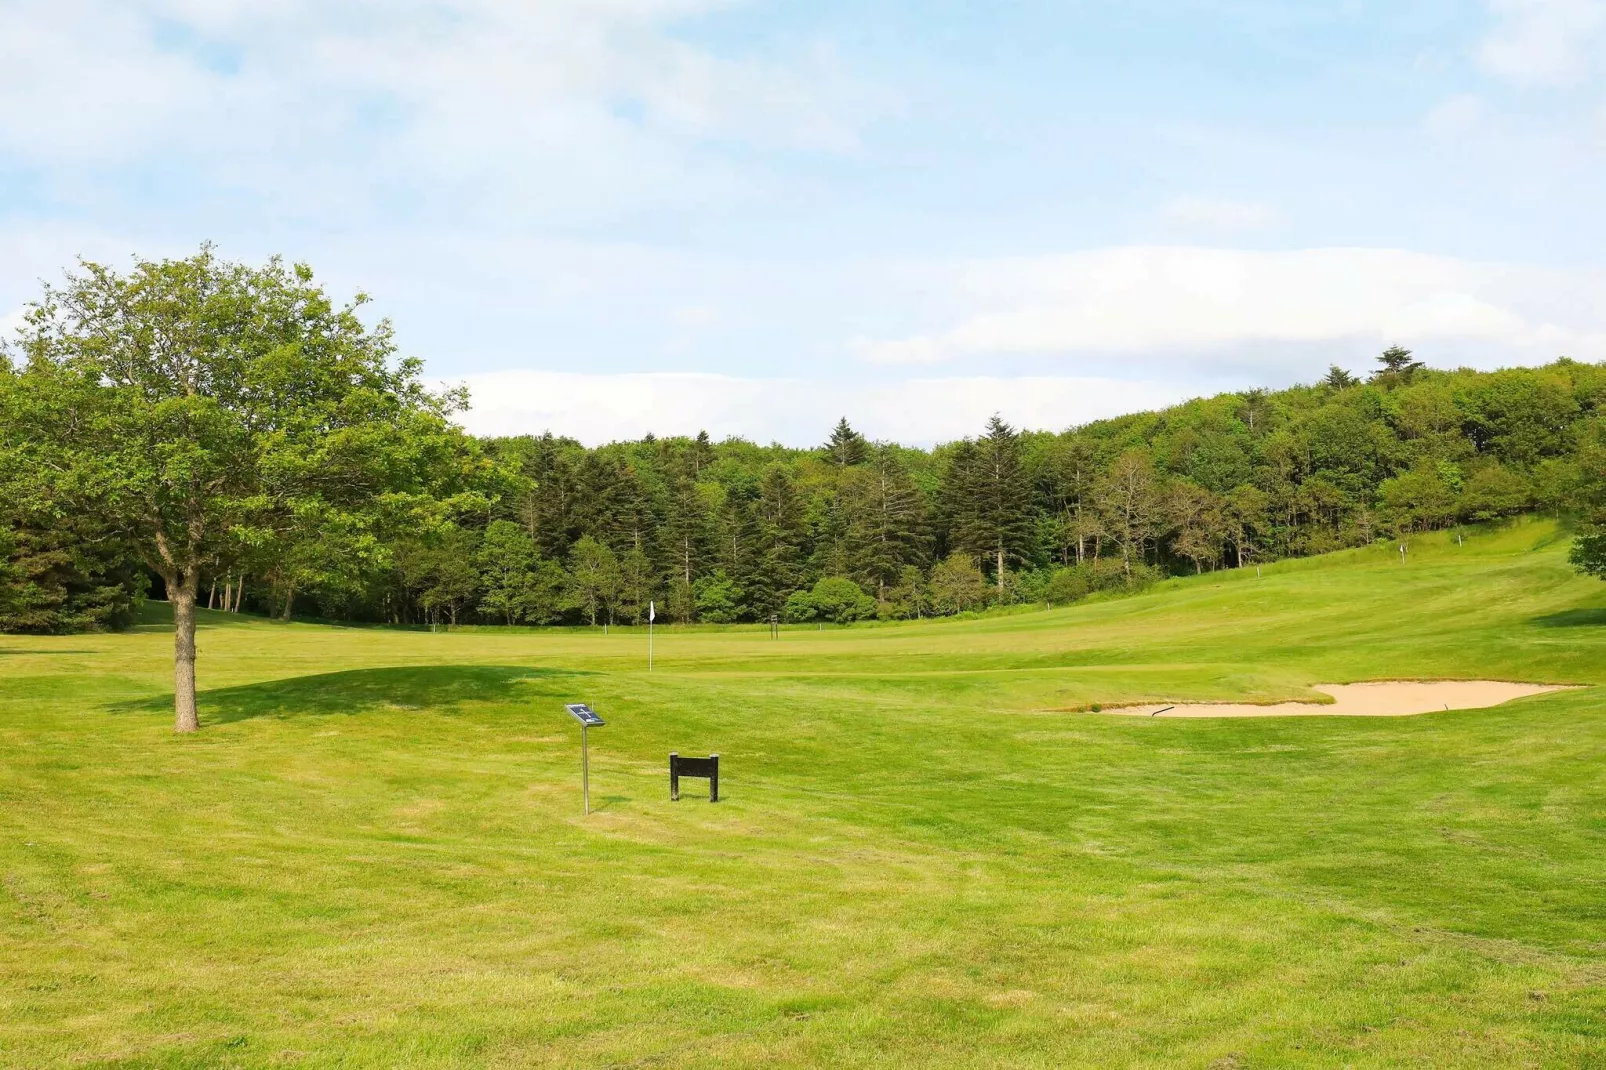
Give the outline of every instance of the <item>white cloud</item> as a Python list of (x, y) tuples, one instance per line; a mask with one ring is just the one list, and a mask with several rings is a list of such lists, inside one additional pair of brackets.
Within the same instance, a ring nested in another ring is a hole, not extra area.
[(1606, 46), (1606, 0), (1490, 0), (1489, 7), (1496, 19), (1495, 28), (1482, 44), (1478, 56), (1483, 67), (1492, 73), (1519, 83), (1561, 85), (1579, 82), (1601, 68)]
[(1578, 358), (1606, 356), (1606, 279), (1531, 268), (1479, 263), (1390, 249), (1318, 249), (1290, 252), (1266, 252), (1188, 247), (1126, 247), (1047, 257), (1001, 259), (958, 265), (951, 271), (952, 306), (960, 310), (947, 326), (900, 337), (857, 339), (852, 349), (877, 364), (913, 364), (1006, 356), (1136, 355), (1152, 359), (1273, 343), (1316, 344), (1351, 340), (1412, 343), (1433, 340), (1462, 343), (1506, 361), (1550, 358), (1567, 349)]
[(1430, 136), (1443, 140), (1452, 140), (1463, 136), (1474, 130), (1484, 118), (1484, 107), (1480, 98), (1472, 94), (1458, 94), (1447, 99), (1431, 110), (1424, 120), (1424, 129)]
[(1265, 204), (1196, 196), (1186, 196), (1173, 199), (1164, 206), (1163, 215), (1168, 223), (1193, 232), (1203, 231), (1218, 234), (1234, 234), (1262, 229), (1275, 220), (1276, 212)]
[(62, 176), (60, 192), (95, 188), (95, 171), (148, 161), (183, 170), (218, 189), (245, 190), (299, 216), (349, 218), (357, 207), (393, 208), (397, 195), (422, 197), (440, 212), (477, 212), (502, 224), (532, 216), (572, 224), (579, 212), (606, 214), (624, 207), (740, 194), (743, 182), (693, 151), (701, 141), (724, 140), (832, 151), (851, 147), (874, 105), (826, 46), (800, 42), (790, 55), (716, 54), (677, 38), (677, 20), (730, 5), (728, 0), (449, 0), (368, 0), (213, 3), (200, 0), (14, 0), (0, 5), (0, 152)]
[(799, 447), (821, 442), (841, 415), (872, 438), (922, 444), (975, 435), (994, 411), (1021, 427), (1056, 430), (1102, 417), (1169, 404), (1189, 396), (1183, 384), (1072, 377), (975, 377), (929, 378), (871, 383), (799, 379), (756, 379), (693, 373), (590, 374), (540, 371), (507, 371), (468, 377), (474, 406), (462, 421), (474, 433), (492, 435), (552, 432), (591, 444), (652, 434), (693, 434), (704, 429), (717, 438), (735, 435), (766, 443), (772, 440)]

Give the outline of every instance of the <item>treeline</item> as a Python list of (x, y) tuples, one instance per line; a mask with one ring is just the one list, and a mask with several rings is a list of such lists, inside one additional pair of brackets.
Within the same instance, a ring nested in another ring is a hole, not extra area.
[[(1601, 497), (1606, 366), (1562, 360), (1539, 369), (1432, 371), (1398, 348), (1387, 350), (1366, 382), (1336, 368), (1316, 385), (1228, 394), (1052, 433), (1020, 433), (995, 417), (976, 437), (926, 451), (866, 440), (843, 420), (816, 449), (655, 437), (591, 448), (551, 435), (469, 440), (439, 454), (451, 504), (431, 522), (365, 529), (362, 547), (319, 525), (230, 549), (200, 581), (199, 605), (275, 615), (402, 623), (596, 624), (641, 622), (653, 603), (661, 620), (710, 622), (896, 619), (951, 614), (1007, 603), (1066, 603), (1102, 589), (1138, 589), (1165, 575), (1231, 568), (1536, 510), (1593, 516)], [(123, 536), (89, 515), (33, 517), (14, 509), (1, 532), (0, 623), (6, 630), (51, 631), (120, 626), (155, 579)], [(1580, 552), (1603, 541), (1587, 525)]]

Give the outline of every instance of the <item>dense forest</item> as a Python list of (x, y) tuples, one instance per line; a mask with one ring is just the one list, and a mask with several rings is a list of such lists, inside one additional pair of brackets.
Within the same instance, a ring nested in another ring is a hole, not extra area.
[[(204, 605), (237, 611), (396, 623), (637, 623), (655, 601), (661, 621), (850, 621), (952, 614), (1000, 603), (1067, 603), (1098, 590), (1139, 588), (1159, 577), (1310, 554), (1533, 510), (1571, 514), (1586, 509), (1606, 466), (1600, 413), (1606, 404), (1606, 366), (1560, 361), (1544, 368), (1487, 372), (1430, 370), (1391, 349), (1366, 383), (1336, 368), (1318, 385), (1223, 395), (1052, 433), (1018, 432), (996, 417), (975, 437), (927, 451), (867, 441), (842, 420), (816, 450), (697, 438), (649, 438), (592, 448), (550, 434), (465, 442), (445, 463), (471, 472), (452, 515), (429, 529), (386, 532), (381, 552), (342, 555), (334, 540), (246, 547), (204, 581)], [(52, 631), (121, 625), (155, 578), (132, 547), (92, 515), (53, 516), (43, 525), (14, 510), (4, 531), (6, 562), (0, 576), (0, 620), (7, 630)]]
[[(697, 437), (652, 438), (591, 448), (550, 435), (475, 440), (449, 422), (466, 399), (422, 391), (415, 363), (393, 361), (387, 326), (370, 332), (346, 309), (334, 309), (302, 268), (222, 266), (203, 256), (129, 279), (90, 272), (34, 309), (28, 330), (0, 356), (0, 630), (45, 632), (125, 626), (140, 599), (185, 583), (197, 605), (238, 612), (419, 625), (640, 623), (650, 602), (668, 622), (847, 621), (947, 615), (1010, 603), (1067, 603), (1100, 591), (1140, 589), (1160, 576), (1232, 568), (1537, 510), (1580, 518), (1579, 565), (1606, 574), (1606, 539), (1597, 534), (1606, 465), (1606, 366), (1561, 360), (1547, 366), (1491, 372), (1430, 370), (1402, 348), (1387, 349), (1364, 380), (1336, 367), (1315, 385), (1227, 394), (1051, 433), (1018, 431), (995, 416), (975, 437), (925, 450), (868, 441), (843, 420), (812, 450)], [(217, 291), (231, 278), (246, 302), (282, 311), (281, 336), (252, 360), (217, 364), (240, 378), (228, 400), (197, 379), (138, 410), (137, 441), (116, 464), (107, 461), (92, 431), (137, 413), (120, 399), (150, 396), (162, 372), (159, 350), (128, 336), (150, 364), (115, 391), (105, 386), (115, 369), (84, 323), (127, 324), (134, 312), (175, 333), (170, 305), (197, 272)], [(145, 532), (142, 518), (182, 481), (220, 489), (189, 510), (217, 518)], [(250, 407), (272, 390), (323, 397), (316, 420)], [(194, 534), (190, 565), (175, 566), (167, 545), (184, 529)], [(209, 422), (224, 410), (246, 413), (206, 445)], [(193, 472), (197, 456), (219, 466), (212, 484)], [(335, 376), (307, 357), (314, 339)], [(302, 364), (284, 363), (292, 335)], [(195, 457), (174, 443), (203, 442)]]

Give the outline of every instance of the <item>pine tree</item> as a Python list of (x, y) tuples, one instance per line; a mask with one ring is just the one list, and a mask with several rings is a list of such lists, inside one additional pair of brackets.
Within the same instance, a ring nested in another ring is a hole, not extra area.
[(1031, 488), (1023, 465), (1020, 435), (996, 414), (988, 422), (986, 434), (953, 456), (948, 493), (954, 496), (950, 509), (953, 519), (952, 541), (955, 548), (992, 561), (998, 599), (1003, 600), (1008, 563), (1023, 560), (1033, 534)]
[(868, 454), (868, 445), (864, 437), (851, 427), (845, 417), (841, 417), (829, 439), (823, 448), (829, 461), (840, 470), (864, 463)]
[(1376, 359), (1379, 367), (1373, 374), (1371, 381), (1386, 386), (1404, 385), (1410, 382), (1415, 373), (1425, 368), (1425, 363), (1414, 359), (1411, 351), (1395, 344), (1382, 352)]
[(708, 541), (708, 518), (707, 505), (698, 484), (683, 474), (671, 487), (663, 526), (665, 550), (670, 561), (670, 575), (688, 588), (702, 570)]
[(1321, 384), (1335, 390), (1343, 390), (1359, 384), (1359, 379), (1351, 373), (1335, 364), (1331, 364), (1325, 377), (1321, 380)]
[(876, 449), (866, 466), (851, 473), (838, 490), (846, 523), (846, 555), (854, 578), (877, 594), (878, 601), (885, 601), (887, 588), (898, 583), (905, 565), (924, 565), (929, 558), (931, 540), (924, 499), (892, 447), (883, 446)]
[(757, 558), (747, 585), (749, 601), (756, 615), (761, 619), (780, 613), (791, 593), (803, 587), (806, 577), (803, 565), (807, 532), (804, 501), (786, 469), (772, 464), (761, 477), (759, 497), (754, 504), (754, 540)]

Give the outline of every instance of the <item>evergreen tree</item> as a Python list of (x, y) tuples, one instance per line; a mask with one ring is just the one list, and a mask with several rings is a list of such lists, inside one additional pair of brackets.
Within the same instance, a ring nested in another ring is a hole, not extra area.
[(749, 602), (756, 617), (763, 620), (781, 612), (789, 596), (804, 585), (805, 575), (803, 564), (807, 533), (804, 502), (795, 483), (785, 468), (771, 464), (761, 477), (759, 498), (754, 506), (756, 561), (748, 583)]
[(851, 576), (867, 588), (876, 592), (878, 600), (885, 600), (887, 587), (898, 582), (905, 565), (924, 565), (929, 556), (930, 538), (924, 499), (892, 447), (877, 447), (867, 465), (848, 474), (839, 490), (846, 521), (845, 543)]
[(1008, 563), (1021, 560), (1033, 534), (1030, 485), (1023, 466), (1020, 436), (996, 414), (988, 422), (986, 434), (965, 451), (955, 451), (948, 492), (954, 498), (951, 508), (953, 519), (952, 541), (955, 548), (992, 561), (998, 599), (1003, 600)]
[(663, 525), (665, 549), (669, 558), (671, 575), (688, 589), (703, 568), (708, 542), (708, 506), (699, 485), (688, 475), (683, 474), (672, 484)]
[(619, 558), (619, 569), (618, 608), (621, 616), (633, 623), (641, 621), (646, 614), (649, 603), (653, 601), (656, 588), (654, 573), (651, 562), (646, 553), (639, 549), (631, 548)]
[(1421, 361), (1415, 360), (1411, 351), (1395, 344), (1384, 350), (1376, 359), (1379, 366), (1372, 376), (1372, 382), (1387, 385), (1399, 385), (1409, 382), (1414, 374), (1422, 370), (1425, 366)]
[(1323, 385), (1335, 390), (1343, 390), (1359, 384), (1360, 380), (1351, 373), (1335, 364), (1330, 364), (1329, 370), (1321, 381)]
[(827, 458), (839, 471), (864, 462), (868, 454), (868, 445), (864, 437), (851, 427), (845, 417), (841, 417), (829, 439), (823, 448)]

